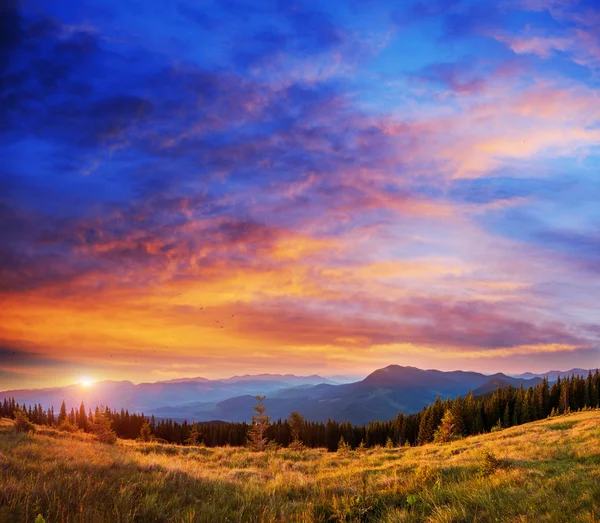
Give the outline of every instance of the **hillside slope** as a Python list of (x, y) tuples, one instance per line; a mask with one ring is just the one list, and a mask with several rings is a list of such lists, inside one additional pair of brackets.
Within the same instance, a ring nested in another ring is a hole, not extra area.
[(600, 409), (557, 417), (446, 444), (409, 448), (330, 453), (317, 449), (300, 453), (285, 449), (270, 453), (253, 453), (241, 448), (220, 448), (182, 447), (120, 440), (115, 447), (98, 443), (85, 434), (66, 435), (43, 427), (33, 436), (15, 433), (9, 420), (0, 421), (0, 522), (32, 521), (39, 512), (50, 523), (62, 521), (171, 521), (175, 522), (278, 521), (596, 521), (600, 516)]

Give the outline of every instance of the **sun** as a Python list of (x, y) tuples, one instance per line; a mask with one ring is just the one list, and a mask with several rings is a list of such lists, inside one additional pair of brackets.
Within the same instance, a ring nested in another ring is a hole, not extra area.
[(81, 377), (79, 380), (79, 384), (83, 387), (87, 388), (92, 386), (94, 382), (91, 378), (87, 377)]

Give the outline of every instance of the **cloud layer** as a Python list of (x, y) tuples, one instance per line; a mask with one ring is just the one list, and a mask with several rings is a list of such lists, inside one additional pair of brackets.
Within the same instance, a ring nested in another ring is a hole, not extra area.
[(591, 1), (486, 2), (466, 1), (339, 6), (307, 1), (294, 4), (228, 2), (155, 4), (91, 3), (77, 7), (26, 2), (9, 6), (2, 22), (0, 124), (3, 164), (0, 170), (0, 380), (8, 387), (69, 382), (84, 372), (99, 378), (147, 379), (194, 374), (216, 376), (259, 371), (365, 373), (389, 363), (489, 371), (538, 370), (599, 365), (598, 293), (600, 286), (599, 82), (600, 44), (595, 31), (600, 11)]

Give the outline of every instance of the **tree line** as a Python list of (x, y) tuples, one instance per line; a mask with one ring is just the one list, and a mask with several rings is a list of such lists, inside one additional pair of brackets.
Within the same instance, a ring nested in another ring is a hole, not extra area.
[(386, 446), (420, 445), (435, 441), (444, 441), (513, 426), (577, 410), (600, 407), (600, 371), (591, 374), (560, 379), (550, 384), (546, 377), (536, 387), (520, 388), (508, 386), (482, 396), (474, 396), (470, 393), (463, 397), (443, 400), (438, 396), (435, 402), (414, 414), (398, 414), (395, 419), (359, 425), (331, 420), (325, 423), (308, 421), (300, 414), (294, 411), (289, 419), (271, 422), (262, 401), (264, 397), (257, 397), (258, 403), (252, 423), (224, 422), (180, 422), (170, 419), (157, 419), (123, 409), (117, 410), (96, 407), (93, 412), (81, 404), (79, 408), (68, 411), (63, 401), (57, 416), (53, 407), (45, 409), (40, 405), (20, 405), (12, 398), (5, 398), (0, 407), (0, 416), (14, 418), (17, 414), (35, 424), (52, 426), (64, 430), (98, 431), (99, 426), (110, 429), (118, 438), (151, 440), (179, 444), (202, 444), (210, 447), (250, 445), (257, 450), (268, 448), (269, 444), (286, 447), (293, 445), (337, 451), (341, 442), (347, 448)]

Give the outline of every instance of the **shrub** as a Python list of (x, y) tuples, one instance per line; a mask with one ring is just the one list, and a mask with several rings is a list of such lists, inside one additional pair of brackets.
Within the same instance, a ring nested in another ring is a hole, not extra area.
[(479, 469), (480, 474), (484, 476), (488, 476), (492, 474), (497, 470), (500, 465), (500, 460), (496, 457), (494, 453), (489, 450), (482, 451), (483, 452)]
[(338, 445), (337, 452), (340, 454), (345, 455), (350, 453), (352, 449), (350, 445), (344, 439), (342, 435), (339, 440)]
[(14, 415), (15, 417), (15, 428), (17, 432), (25, 433), (34, 432), (36, 429), (34, 424), (30, 422), (28, 418), (20, 411), (15, 411)]
[(406, 498), (406, 501), (407, 505), (412, 507), (413, 506), (418, 502), (418, 496), (414, 494), (408, 494)]
[(305, 450), (305, 446), (301, 440), (293, 440), (290, 444), (288, 448), (293, 451), (299, 452), (303, 452)]
[(273, 440), (269, 440), (271, 441), (268, 441), (265, 447), (265, 451), (270, 452), (275, 452), (279, 450), (280, 449), (280, 445), (275, 441)]
[(107, 430), (103, 429), (94, 431), (97, 441), (108, 444), (115, 444), (117, 440), (116, 433), (110, 429)]
[(440, 479), (440, 471), (427, 465), (421, 465), (416, 468), (414, 472), (415, 474), (415, 479), (418, 484), (422, 486), (435, 483)]
[(58, 431), (73, 433), (77, 431), (77, 427), (66, 419), (65, 418), (58, 426)]
[(89, 426), (89, 431), (94, 434), (97, 440), (103, 443), (112, 444), (116, 443), (117, 439), (117, 435), (112, 429), (112, 421), (105, 411), (99, 416), (95, 416), (93, 422)]
[(491, 428), (491, 432), (497, 432), (503, 430), (503, 428), (500, 420), (498, 420), (498, 422)]

